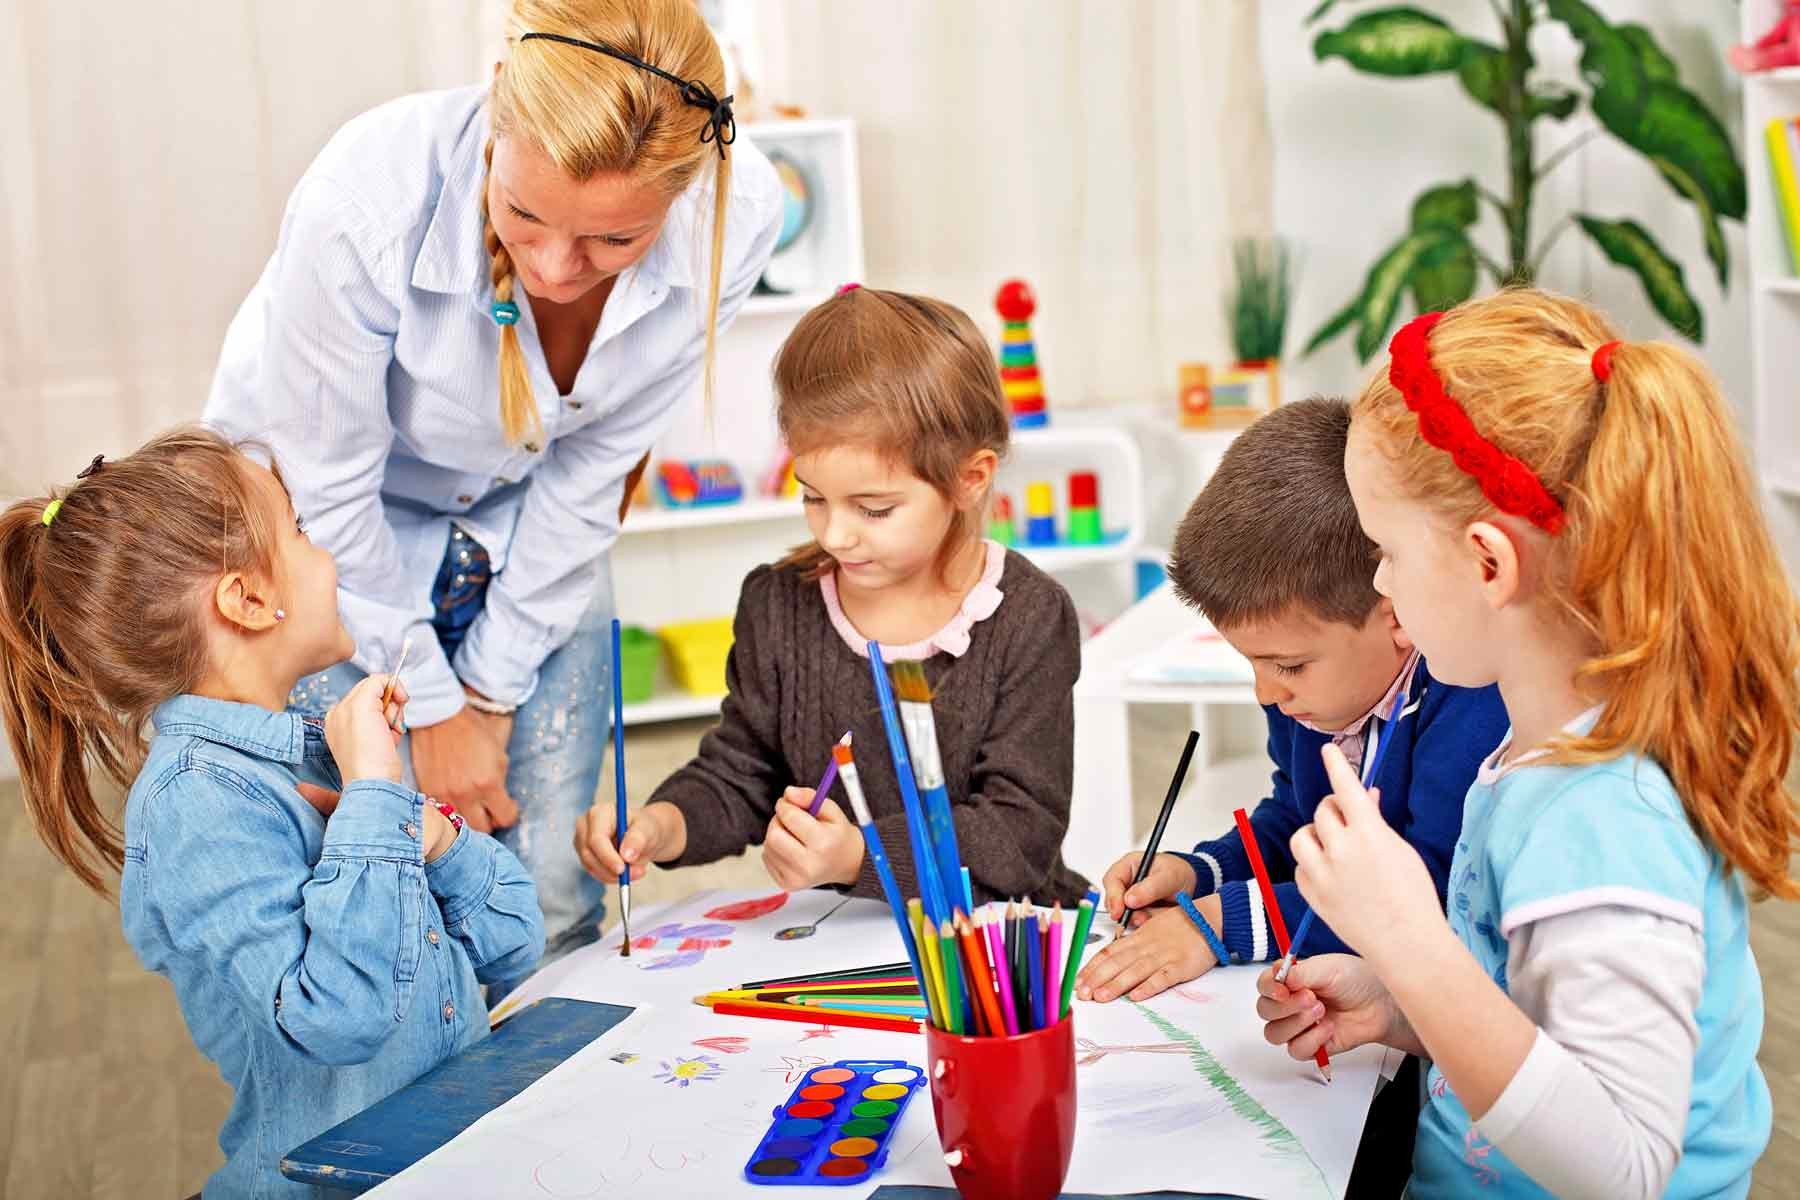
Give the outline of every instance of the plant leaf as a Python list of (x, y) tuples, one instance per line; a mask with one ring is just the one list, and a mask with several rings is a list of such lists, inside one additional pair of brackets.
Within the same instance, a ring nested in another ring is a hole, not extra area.
[(1456, 232), (1423, 253), (1411, 273), (1409, 282), (1418, 312), (1446, 311), (1468, 300), (1474, 293), (1478, 278), (1478, 264), (1473, 246), (1464, 234)]
[(1414, 8), (1395, 6), (1358, 16), (1340, 31), (1320, 33), (1313, 46), (1316, 59), (1322, 61), (1332, 56), (1342, 57), (1354, 67), (1373, 74), (1406, 77), (1456, 70), (1462, 62), (1469, 43), (1440, 18)]
[(1386, 339), (1400, 299), (1415, 268), (1427, 253), (1454, 236), (1436, 228), (1421, 232), (1410, 233), (1386, 253), (1370, 271), (1359, 304), (1360, 325), (1356, 341), (1359, 360), (1366, 363)]
[(1547, 8), (1551, 16), (1565, 24), (1584, 47), (1580, 65), (1583, 76), (1593, 90), (1592, 103), (1596, 114), (1607, 128), (1622, 138), (1638, 121), (1649, 84), (1640, 58), (1634, 47), (1597, 12), (1581, 0), (1548, 0)]
[(1718, 216), (1707, 197), (1694, 180), (1673, 163), (1661, 157), (1651, 159), (1659, 171), (1677, 192), (1694, 204), (1699, 212), (1708, 255), (1715, 268), (1722, 289), (1729, 286), (1729, 255)]
[(1317, 7), (1306, 17), (1305, 24), (1310, 26), (1326, 16), (1339, 0), (1321, 0)]
[(1456, 184), (1440, 185), (1426, 190), (1415, 200), (1411, 215), (1411, 228), (1415, 233), (1434, 228), (1459, 232), (1474, 224), (1478, 218), (1478, 200), (1476, 186), (1471, 178)]
[[(1467, 47), (1464, 58), (1458, 69), (1459, 80), (1467, 95), (1503, 118), (1507, 115), (1510, 102), (1507, 86), (1510, 65), (1506, 54), (1497, 47), (1467, 38)], [(1544, 115), (1564, 121), (1574, 113), (1580, 98), (1575, 91), (1556, 85), (1528, 92), (1527, 115), (1532, 120)]]
[(1360, 313), (1362, 298), (1360, 293), (1320, 328), (1308, 342), (1302, 352), (1302, 357), (1309, 356), (1324, 344), (1334, 338), (1356, 320)]
[(1531, 92), (1528, 115), (1532, 117), (1547, 116), (1559, 121), (1566, 120), (1576, 111), (1581, 98), (1578, 92), (1557, 85)]
[(1627, 41), (1637, 54), (1646, 79), (1651, 82), (1679, 83), (1679, 68), (1660, 47), (1646, 27), (1633, 23), (1615, 26), (1617, 33)]
[(1632, 220), (1609, 221), (1578, 213), (1576, 220), (1609, 260), (1636, 273), (1656, 311), (1675, 329), (1696, 342), (1703, 341), (1703, 313), (1687, 288), (1682, 267), (1665, 253), (1651, 235)]

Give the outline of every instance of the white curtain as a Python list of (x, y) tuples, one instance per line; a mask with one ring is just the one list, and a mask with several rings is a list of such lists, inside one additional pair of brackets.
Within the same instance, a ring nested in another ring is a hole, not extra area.
[(858, 121), (869, 283), (937, 294), (966, 308), (988, 330), (998, 332), (993, 292), (1010, 275), (1028, 279), (1040, 299), (1034, 330), (1051, 405), (1174, 401), (1176, 362), (1224, 358), (1229, 351), (1222, 301), (1233, 235), (1268, 232), (1272, 217), (1270, 148), (1254, 0), (765, 0), (743, 0), (755, 22), (755, 44), (745, 63), (760, 100), (803, 104), (812, 115), (849, 115)]
[(66, 482), (94, 453), (122, 454), (161, 428), (199, 416), (225, 327), (273, 248), (280, 213), (293, 184), (333, 131), (350, 116), (401, 93), (480, 80), (500, 37), (493, 0), (158, 0), (6, 0), (0, 12), (0, 256), (0, 484), (0, 496), (35, 493), (51, 482)]
[[(1270, 225), (1270, 159), (1253, 0), (903, 0), (752, 0), (760, 58), (754, 79), (763, 98), (801, 102), (818, 115), (849, 115), (860, 122), (868, 282), (937, 293), (997, 329), (990, 298), (1002, 278), (1025, 276), (1040, 294), (1036, 332), (1052, 405), (1173, 399), (1175, 362), (1226, 354), (1221, 295), (1230, 236)], [(287, 192), (329, 135), (348, 117), (395, 95), (483, 79), (499, 44), (503, 0), (161, 0), (6, 0), (0, 17), (0, 349), (0, 497), (67, 480), (95, 453), (122, 454), (159, 429), (198, 416), (226, 324), (269, 255)]]

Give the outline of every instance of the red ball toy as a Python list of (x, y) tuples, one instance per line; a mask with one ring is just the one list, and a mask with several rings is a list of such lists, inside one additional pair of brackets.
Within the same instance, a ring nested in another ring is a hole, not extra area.
[(996, 295), (995, 306), (1000, 316), (1007, 321), (1027, 321), (1035, 312), (1035, 296), (1029, 285), (1021, 279), (1004, 282)]

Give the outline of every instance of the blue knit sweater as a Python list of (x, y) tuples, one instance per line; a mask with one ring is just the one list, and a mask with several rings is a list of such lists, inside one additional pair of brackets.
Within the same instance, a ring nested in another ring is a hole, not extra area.
[[(1380, 739), (1395, 738), (1370, 785), (1379, 789), (1382, 815), (1422, 856), (1443, 902), (1452, 855), (1461, 826), (1464, 799), (1482, 760), (1499, 744), (1509, 724), (1497, 687), (1459, 688), (1435, 681), (1421, 660), (1408, 689), (1407, 700), (1391, 728), (1381, 727)], [(1288, 846), (1293, 833), (1312, 821), (1315, 810), (1331, 789), (1320, 752), (1331, 736), (1310, 730), (1272, 706), (1264, 706), (1269, 729), (1268, 752), (1273, 764), (1273, 793), (1254, 808), (1250, 820), (1290, 933), (1308, 908), (1293, 880), (1296, 867)], [(1192, 854), (1180, 855), (1194, 867), (1198, 883), (1193, 895), (1221, 894), (1225, 947), (1242, 962), (1276, 958), (1276, 946), (1248, 858), (1235, 827), (1220, 838), (1197, 845)], [(1321, 921), (1315, 921), (1301, 954), (1355, 952)]]

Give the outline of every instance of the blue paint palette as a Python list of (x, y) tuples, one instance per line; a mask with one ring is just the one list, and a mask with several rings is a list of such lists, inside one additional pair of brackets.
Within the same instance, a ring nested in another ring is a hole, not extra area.
[(846, 1060), (814, 1068), (800, 1081), (786, 1103), (774, 1110), (774, 1121), (745, 1167), (744, 1176), (751, 1184), (790, 1186), (845, 1186), (865, 1181), (885, 1164), (893, 1135), (911, 1098), (926, 1082), (923, 1070), (899, 1060)]

